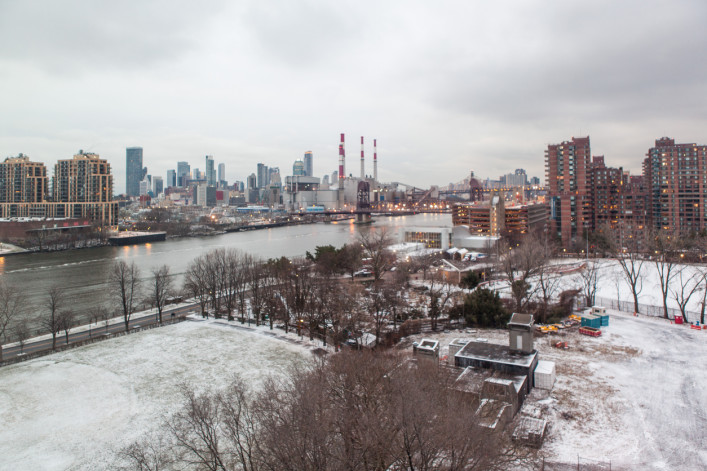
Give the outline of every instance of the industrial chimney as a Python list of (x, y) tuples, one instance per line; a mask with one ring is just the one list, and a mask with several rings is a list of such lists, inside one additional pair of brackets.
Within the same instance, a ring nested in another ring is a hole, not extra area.
[(364, 155), (364, 138), (365, 137), (361, 136), (361, 180), (365, 180)]
[(373, 164), (374, 170), (373, 179), (376, 184), (378, 180), (377, 175), (377, 141), (378, 140), (374, 139), (374, 151)]

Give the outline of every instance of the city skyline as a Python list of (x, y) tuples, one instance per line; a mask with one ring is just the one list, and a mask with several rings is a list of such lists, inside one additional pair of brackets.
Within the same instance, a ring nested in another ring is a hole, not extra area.
[(339, 132), (348, 134), (347, 171), (356, 175), (357, 139), (366, 136), (367, 174), (372, 173), (372, 139), (378, 138), (379, 179), (422, 186), (443, 185), (463, 179), (470, 171), (493, 178), (519, 167), (543, 178), (543, 153), (549, 143), (591, 135), (594, 154), (603, 156), (636, 175), (653, 140), (669, 135), (679, 142), (706, 143), (704, 57), (707, 38), (701, 28), (707, 5), (685, 0), (665, 4), (638, 1), (578, 3), (514, 2), (496, 6), (462, 1), (433, 6), (420, 2), (396, 6), (359, 2), (341, 5), (285, 2), (278, 4), (216, 2), (204, 7), (147, 2), (130, 4), (36, 3), (4, 3), (0, 8), (0, 60), (3, 65), (0, 86), (13, 92), (0, 96), (0, 158), (23, 153), (50, 166), (80, 149), (101, 154), (114, 168), (116, 194), (126, 187), (124, 159), (126, 147), (141, 146), (149, 173), (163, 177), (181, 160), (201, 169), (204, 154), (226, 164), (226, 179), (245, 181), (258, 162), (286, 170), (309, 149), (314, 153), (316, 177), (336, 171)]

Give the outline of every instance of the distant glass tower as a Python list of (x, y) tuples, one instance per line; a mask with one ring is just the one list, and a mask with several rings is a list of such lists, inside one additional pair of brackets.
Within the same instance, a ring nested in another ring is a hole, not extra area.
[(304, 167), (305, 175), (310, 177), (313, 176), (313, 152), (311, 151), (307, 151), (304, 155)]
[(218, 179), (219, 185), (226, 180), (225, 175), (225, 164), (221, 162), (218, 166)]
[(187, 181), (190, 177), (190, 171), (191, 171), (189, 163), (184, 161), (178, 162), (177, 171), (177, 186), (182, 187), (186, 187)]
[(306, 176), (306, 168), (305, 163), (301, 160), (296, 160), (293, 165), (293, 176)]
[(143, 177), (143, 147), (128, 147), (126, 150), (126, 194), (129, 196), (140, 196), (140, 182)]
[(213, 156), (207, 155), (205, 158), (205, 174), (207, 185), (212, 186), (216, 186), (216, 171), (214, 167), (214, 161)]
[(167, 173), (166, 184), (167, 188), (177, 186), (176, 183), (177, 182), (176, 178), (176, 174), (175, 170), (171, 169), (173, 170), (168, 170)]
[(267, 166), (262, 163), (257, 163), (257, 188), (264, 188), (268, 185), (269, 181), (269, 171)]

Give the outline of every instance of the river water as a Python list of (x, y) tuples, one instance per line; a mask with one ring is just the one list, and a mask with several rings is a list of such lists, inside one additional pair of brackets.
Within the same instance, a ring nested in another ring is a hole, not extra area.
[(198, 256), (215, 248), (234, 248), (265, 259), (283, 256), (291, 257), (302, 256), (308, 251), (313, 252), (316, 246), (331, 245), (338, 247), (355, 240), (359, 232), (386, 229), (396, 240), (404, 227), (425, 226), (451, 226), (451, 214), (419, 214), (414, 216), (378, 217), (371, 226), (358, 226), (349, 221), (339, 223), (290, 226), (196, 238), (169, 239), (163, 242), (121, 247), (104, 247), (49, 253), (20, 254), (0, 258), (0, 275), (5, 282), (22, 291), (28, 298), (31, 308), (27, 315), (31, 322), (33, 330), (37, 327), (37, 319), (44, 315), (47, 293), (53, 285), (63, 289), (69, 302), (69, 308), (76, 313), (81, 321), (86, 321), (92, 308), (102, 304), (112, 311), (117, 308), (111, 300), (107, 283), (108, 273), (114, 261), (122, 259), (129, 263), (135, 262), (146, 280), (151, 276), (151, 270), (164, 264), (168, 265), (175, 278), (175, 287), (181, 287), (182, 277), (190, 262)]

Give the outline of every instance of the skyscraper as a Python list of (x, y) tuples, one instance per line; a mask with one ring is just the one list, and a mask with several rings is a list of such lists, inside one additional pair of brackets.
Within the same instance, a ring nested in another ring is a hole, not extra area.
[(162, 177), (157, 176), (153, 176), (155, 177), (152, 177), (153, 189), (153, 193), (154, 197), (158, 197), (163, 191), (164, 190), (163, 185), (163, 181)]
[(549, 145), (545, 152), (546, 168), (546, 178), (551, 212), (550, 227), (554, 234), (560, 237), (564, 247), (571, 248), (578, 243), (583, 236), (583, 231), (591, 229), (592, 219), (589, 169), (591, 156), (590, 149), (590, 140), (588, 136), (583, 138), (574, 138), (570, 141)]
[(190, 177), (190, 166), (188, 162), (182, 162), (178, 162), (177, 169), (177, 186), (182, 187), (186, 187), (187, 181)]
[(142, 147), (128, 147), (126, 150), (126, 194), (129, 196), (139, 196), (139, 186), (143, 176), (143, 151)]
[(308, 176), (313, 176), (313, 155), (312, 151), (307, 151), (304, 155), (304, 167), (305, 175)]
[(268, 167), (261, 163), (257, 163), (257, 188), (264, 188), (269, 182), (269, 176)]
[(306, 168), (305, 163), (301, 160), (296, 160), (293, 165), (293, 176), (306, 176)]
[[(225, 182), (225, 165), (224, 163), (220, 163), (218, 166), (218, 178), (219, 186), (223, 184), (221, 182)], [(227, 185), (224, 183), (223, 186)]]
[(207, 185), (212, 186), (216, 186), (216, 172), (214, 166), (214, 161), (213, 156), (207, 155), (205, 158), (205, 176)]
[(167, 171), (167, 173), (166, 184), (167, 188), (177, 186), (176, 174), (175, 170), (172, 169)]

